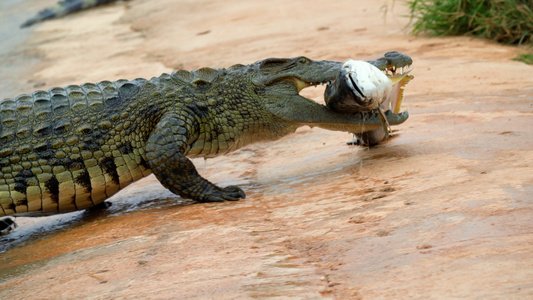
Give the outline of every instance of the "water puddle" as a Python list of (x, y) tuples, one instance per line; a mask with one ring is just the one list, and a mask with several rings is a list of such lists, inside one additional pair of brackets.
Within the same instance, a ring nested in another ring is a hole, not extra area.
[(0, 237), (0, 254), (16, 247), (20, 247), (37, 240), (43, 237), (52, 235), (62, 231), (68, 227), (79, 222), (83, 218), (84, 211), (77, 211), (72, 213), (36, 218), (17, 217), (15, 220), (18, 226), (13, 232), (8, 235)]
[(170, 207), (187, 205), (193, 203), (192, 201), (180, 198), (162, 187), (156, 179), (152, 177), (148, 177), (136, 183), (137, 185), (130, 185), (116, 195), (106, 201), (108, 207), (97, 207), (86, 210), (56, 215), (41, 217), (17, 217), (16, 220), (18, 226), (13, 232), (8, 235), (0, 237), (0, 253), (4, 252), (27, 245), (42, 239), (51, 237), (61, 232), (67, 231), (91, 222), (96, 222), (103, 219), (127, 215), (133, 212), (138, 212), (150, 210), (158, 210)]

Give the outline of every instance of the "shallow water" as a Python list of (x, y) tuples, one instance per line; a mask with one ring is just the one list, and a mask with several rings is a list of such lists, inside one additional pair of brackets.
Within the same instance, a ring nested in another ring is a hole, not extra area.
[(164, 209), (169, 207), (187, 205), (193, 202), (189, 200), (183, 199), (164, 188), (160, 184), (153, 176), (151, 176), (134, 183), (124, 189), (106, 201), (107, 207), (95, 207), (91, 209), (62, 214), (40, 217), (16, 217), (16, 222), (19, 226), (11, 234), (0, 237), (0, 253), (19, 247), (27, 245), (44, 238), (49, 238), (58, 233), (92, 222), (115, 216), (126, 216), (132, 212), (140, 212), (148, 210), (153, 210)]

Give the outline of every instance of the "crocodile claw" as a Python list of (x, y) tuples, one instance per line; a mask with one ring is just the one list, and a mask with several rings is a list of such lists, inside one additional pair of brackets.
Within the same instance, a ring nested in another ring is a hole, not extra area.
[(246, 196), (244, 192), (240, 187), (231, 185), (233, 186), (228, 186), (224, 188), (219, 189), (200, 200), (200, 202), (213, 202), (234, 201), (238, 201), (238, 200), (246, 198)]
[(225, 200), (232, 201), (238, 201), (238, 200), (246, 198), (245, 192), (239, 187), (237, 186), (232, 186), (234, 185), (223, 188), (223, 196)]

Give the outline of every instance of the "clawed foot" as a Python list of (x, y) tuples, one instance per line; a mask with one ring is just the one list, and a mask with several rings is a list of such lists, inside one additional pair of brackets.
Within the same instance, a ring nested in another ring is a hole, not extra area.
[(227, 186), (229, 187), (221, 188), (207, 195), (200, 200), (200, 202), (212, 202), (233, 201), (237, 201), (241, 199), (244, 199), (246, 196), (243, 190), (237, 186)]
[(6, 218), (0, 218), (0, 236), (9, 234), (11, 232), (18, 226), (15, 222), (13, 218), (9, 217), (4, 217)]

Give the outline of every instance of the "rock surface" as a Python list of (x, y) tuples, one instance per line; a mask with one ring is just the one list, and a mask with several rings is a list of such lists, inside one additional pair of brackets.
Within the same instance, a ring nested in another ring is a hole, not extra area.
[[(236, 63), (249, 63), (268, 57), (291, 57), (303, 54), (314, 59), (372, 59), (394, 49), (412, 56), (415, 79), (407, 86), (405, 103), (412, 115), (392, 140), (372, 149), (345, 146), (351, 135), (306, 128), (275, 143), (257, 144), (217, 159), (195, 161), (202, 175), (222, 185), (240, 184), (249, 197), (236, 203), (193, 204), (169, 193), (151, 176), (132, 185), (111, 200), (111, 208), (36, 219), (18, 218), (19, 228), (11, 235), (0, 238), (0, 299), (110, 299), (114, 298), (185, 299), (396, 299), (437, 298), (529, 299), (533, 298), (533, 67), (510, 60), (523, 50), (466, 37), (430, 38), (410, 36), (405, 29), (407, 9), (398, 1), (328, 1), (327, 6), (321, 1), (211, 1), (140, 0), (103, 6), (19, 31), (18, 26), (27, 18), (56, 0), (7, 0), (0, 3), (1, 33), (0, 98), (11, 97), (20, 93), (57, 86), (123, 78), (150, 77), (181, 68), (226, 67)], [(321, 100), (323, 88), (306, 90), (307, 95)]]

